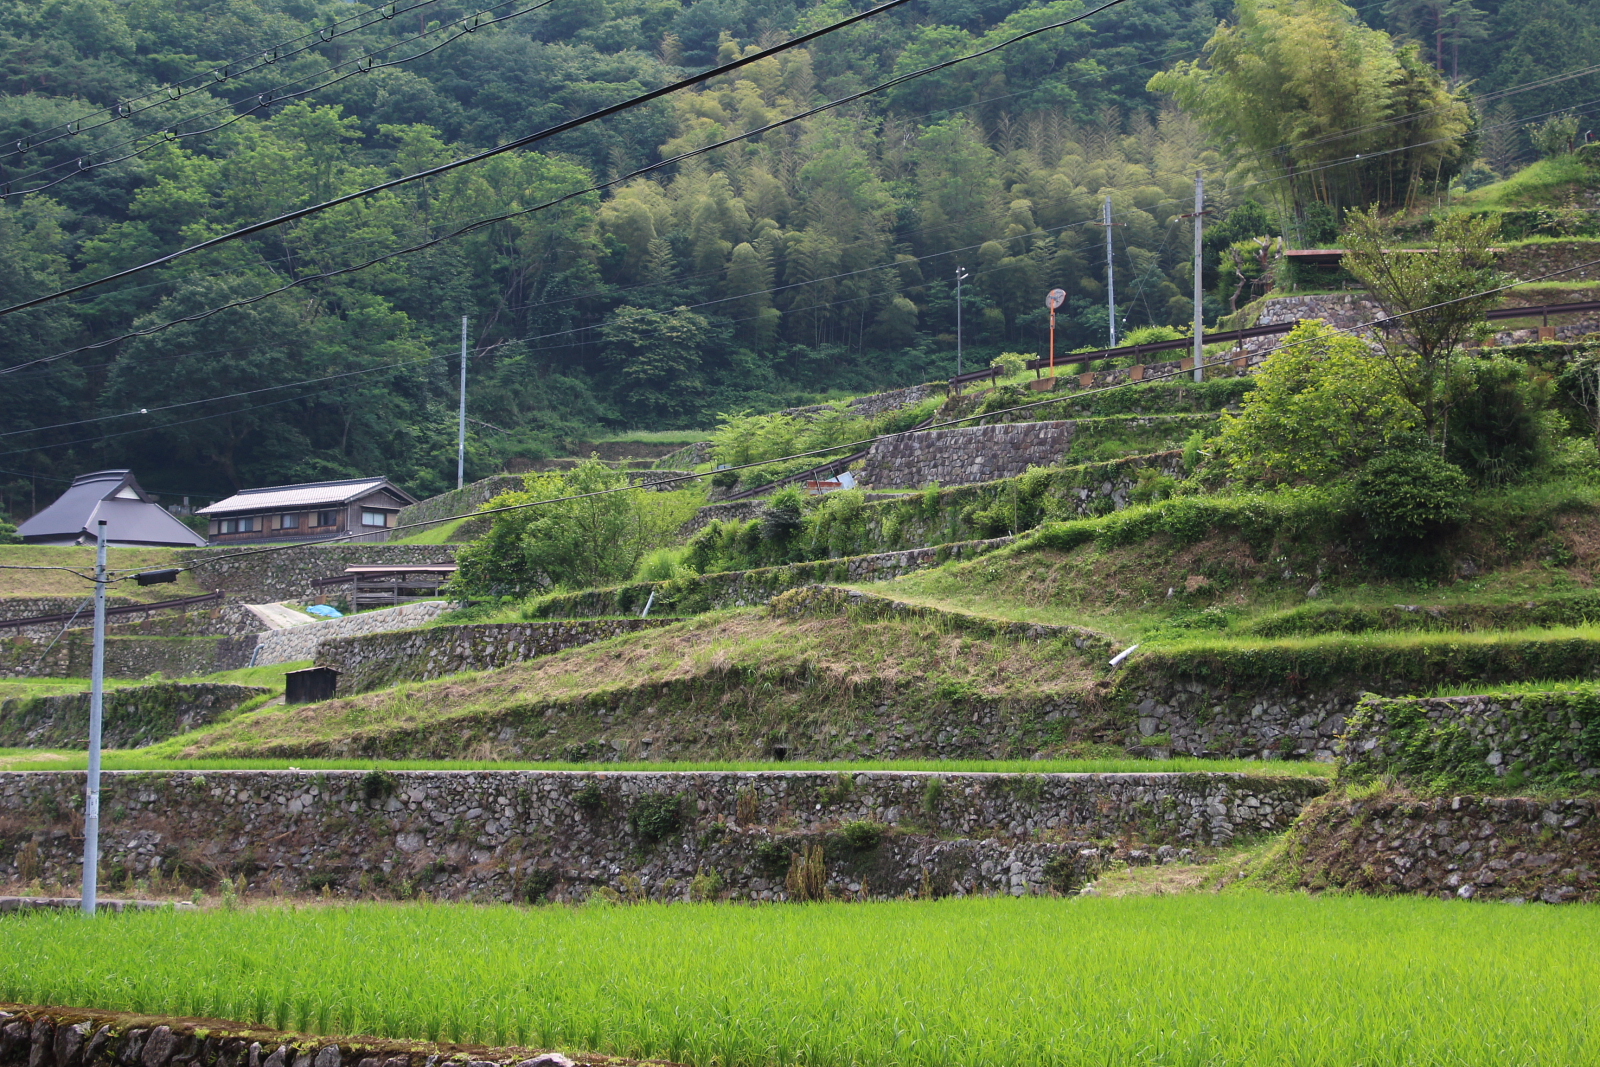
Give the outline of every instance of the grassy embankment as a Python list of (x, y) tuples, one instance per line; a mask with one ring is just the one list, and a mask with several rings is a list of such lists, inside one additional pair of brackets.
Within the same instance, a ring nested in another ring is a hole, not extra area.
[[(244, 668), (205, 675), (163, 680), (169, 682), (187, 683), (227, 683), (267, 687), (281, 693), (285, 686), (285, 673), (311, 666), (313, 661), (307, 660), (266, 666)], [(0, 678), (0, 701), (18, 697), (37, 697), (88, 691), (91, 681), (86, 678)], [(107, 690), (133, 688), (149, 684), (149, 680), (135, 679), (108, 679), (105, 683)]]
[[(0, 597), (12, 598), (55, 597), (92, 597), (92, 583), (64, 570), (0, 570)], [(31, 545), (0, 545), (0, 565), (35, 567), (66, 567), (92, 575), (96, 562), (96, 550), (92, 547), (51, 547)], [(108, 567), (120, 573), (177, 566), (192, 550), (153, 548), (113, 548), (108, 549)], [(108, 595), (143, 603), (200, 595), (207, 592), (189, 572), (183, 572), (175, 583), (141, 587), (131, 580), (109, 586)]]
[[(657, 756), (674, 747), (683, 759), (748, 759), (766, 737), (824, 738), (874, 726), (875, 709), (886, 702), (933, 721), (955, 706), (1084, 699), (1092, 687), (1100, 663), (1065, 640), (981, 639), (927, 619), (862, 621), (846, 616), (785, 621), (758, 609), (708, 614), (660, 629), (622, 636), (489, 672), (408, 685), (311, 706), (267, 709), (154, 746), (153, 755), (188, 758), (292, 756), (340, 757), (517, 755), (501, 750), (495, 739), (508, 726), (536, 754), (558, 758), (569, 744), (591, 745), (604, 734), (654, 737)], [(841, 739), (833, 754), (846, 759), (874, 750), (855, 751)]]
[[(836, 761), (625, 761), (601, 764), (551, 761), (289, 759), (198, 759), (164, 758), (142, 750), (105, 752), (102, 767), (109, 771), (220, 770), (273, 770), (504, 771), (641, 772), (662, 773), (723, 772), (793, 772), (816, 771), (847, 773), (882, 771), (952, 774), (1137, 774), (1160, 773), (1245, 773), (1265, 776), (1330, 777), (1334, 772), (1332, 765), (1298, 761), (1273, 761), (1179, 757), (1165, 760), (1109, 757), (1102, 758), (1023, 760), (965, 760), (947, 759)], [(86, 768), (86, 755), (80, 751), (0, 748), (0, 771), (68, 771)]]
[(132, 913), (87, 924), (71, 913), (1, 917), (0, 999), (236, 1020), (319, 1034), (355, 1034), (555, 1047), (718, 1067), (947, 1067), (1055, 1067), (1068, 1064), (1243, 1065), (1579, 1064), (1600, 1061), (1600, 964), (1590, 949), (1600, 931), (1600, 911), (1395, 900), (1232, 893), (1114, 899), (976, 899), (768, 908), (698, 905), (518, 909), (429, 905)]
[(1456, 196), (1448, 208), (1453, 211), (1494, 211), (1546, 206), (1561, 206), (1574, 191), (1593, 187), (1600, 182), (1600, 173), (1573, 155), (1541, 159), (1505, 179)]
[(1336, 633), (1445, 632), (1510, 630), (1600, 622), (1600, 595), (1591, 590), (1600, 574), (1600, 488), (1580, 478), (1480, 495), (1461, 530), (1403, 569), (1342, 544), (1350, 530), (1336, 505), (1312, 496), (1300, 503), (1292, 494), (1191, 497), (1087, 520), (1045, 524), (1006, 549), (968, 562), (957, 562), (860, 588), (910, 602), (997, 618), (1089, 626), (1125, 641), (1179, 641), (1196, 636), (1250, 639)]

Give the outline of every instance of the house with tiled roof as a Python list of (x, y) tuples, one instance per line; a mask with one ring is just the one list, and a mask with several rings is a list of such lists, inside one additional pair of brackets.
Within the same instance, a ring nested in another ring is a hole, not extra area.
[(287, 542), (366, 534), (377, 540), (396, 525), (400, 508), (417, 503), (417, 499), (382, 476), (359, 479), (310, 483), (245, 490), (196, 511), (210, 520), (209, 537), (212, 544), (258, 541)]
[(140, 486), (129, 469), (114, 469), (79, 475), (59, 498), (16, 529), (26, 544), (62, 546), (96, 544), (99, 520), (106, 521), (107, 543), (113, 545), (171, 547), (191, 547), (206, 544), (204, 539), (159, 505)]

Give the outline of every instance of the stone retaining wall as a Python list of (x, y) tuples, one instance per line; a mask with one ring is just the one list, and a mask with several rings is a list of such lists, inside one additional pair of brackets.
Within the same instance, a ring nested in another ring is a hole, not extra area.
[[(105, 774), (101, 803), (102, 884), (109, 896), (126, 880), (182, 869), (192, 879), (246, 878), (257, 890), (271, 883), (293, 891), (317, 884), (349, 893), (380, 890), (482, 900), (580, 900), (599, 890), (639, 898), (678, 900), (718, 882), (715, 895), (735, 899), (784, 900), (791, 856), (809, 844), (823, 846), (828, 888), (839, 896), (887, 898), (911, 892), (1028, 894), (1071, 888), (1092, 875), (1117, 839), (1133, 834), (1150, 843), (1215, 844), (1283, 828), (1327, 786), (1322, 780), (1219, 774), (1019, 775), (882, 772), (687, 773), (212, 771)], [(82, 773), (0, 773), (0, 880), (75, 883), (81, 846), (71, 833), (84, 790)], [(874, 847), (849, 847), (837, 828), (857, 819), (882, 824), (883, 839)]]
[[(216, 683), (162, 683), (108, 690), (104, 696), (102, 740), (104, 747), (122, 749), (142, 747), (217, 721), (243, 703), (270, 691), (261, 687)], [(87, 742), (89, 725), (89, 693), (82, 692), (50, 696), (9, 698), (0, 704), (0, 747), (53, 748), (76, 746)]]
[(346, 695), (388, 686), (404, 681), (423, 681), (458, 673), (491, 669), (676, 621), (672, 619), (604, 619), (447, 626), (326, 639), (316, 647), (317, 664), (339, 670), (338, 694)]
[(340, 595), (342, 586), (314, 587), (313, 580), (341, 576), (350, 565), (453, 563), (457, 545), (362, 544), (310, 544), (245, 555), (236, 555), (246, 546), (234, 545), (196, 550), (194, 576), (208, 590), (225, 592), (230, 599), (250, 603), (267, 603), (283, 601), (319, 601)]
[(364, 635), (413, 628), (429, 623), (456, 605), (446, 601), (424, 601), (293, 626), (259, 634), (254, 656), (254, 665), (263, 666), (315, 659), (322, 641), (334, 638)]
[(859, 582), (882, 581), (954, 560), (972, 559), (1014, 542), (1014, 538), (1004, 537), (828, 560), (697, 576), (684, 581), (645, 582), (568, 594), (555, 594), (540, 599), (533, 609), (540, 618), (585, 618), (639, 613), (655, 592), (654, 611), (669, 610), (678, 615), (765, 604), (774, 596), (798, 586), (822, 582)]
[[(947, 388), (946, 383), (924, 383), (918, 385), (854, 398), (847, 407), (852, 415), (871, 418), (889, 412), (915, 406), (931, 398), (944, 395)], [(812, 405), (782, 410), (780, 414), (791, 416), (813, 414), (829, 409), (830, 405)]]
[(990, 481), (1022, 474), (1031, 466), (1055, 466), (1069, 448), (1076, 423), (1068, 422), (1017, 423), (932, 430), (888, 438), (874, 443), (867, 452), (857, 478), (864, 487), (919, 489), (932, 483), (959, 484)]
[(1442, 698), (1364, 696), (1357, 705), (1338, 749), (1351, 767), (1369, 774), (1408, 773), (1423, 766), (1443, 772), (1448, 770), (1471, 777), (1535, 774), (1575, 774), (1583, 778), (1600, 778), (1600, 747), (1597, 743), (1593, 694), (1538, 693), (1534, 694), (1495, 694)]
[[(144, 678), (155, 672), (169, 678), (208, 674), (247, 667), (256, 643), (254, 635), (235, 637), (147, 637), (125, 636), (107, 637), (105, 667), (107, 677), (123, 679)], [(90, 675), (92, 658), (92, 629), (68, 630), (52, 648), (41, 642), (0, 642), (0, 677), (61, 677), (84, 678)]]
[(1569, 268), (1577, 268), (1560, 276), (1559, 281), (1587, 281), (1600, 280), (1600, 265), (1592, 262), (1600, 258), (1600, 240), (1574, 240), (1530, 243), (1510, 246), (1499, 258), (1499, 267), (1516, 278), (1530, 278)]
[(448, 518), (474, 511), (491, 498), (505, 492), (521, 490), (525, 483), (523, 476), (512, 474), (498, 474), (432, 497), (401, 509), (396, 524), (401, 528), (417, 523), (430, 524), (398, 531), (399, 537), (411, 537), (435, 528)]
[[(81, 608), (86, 616), (92, 615), (92, 589), (90, 595), (79, 597), (0, 597), (0, 621), (56, 614), (70, 614)], [(107, 607), (125, 606), (135, 602), (126, 596), (107, 596)], [(27, 629), (19, 630), (12, 629), (0, 630), (0, 640)], [(55, 630), (60, 631), (62, 623), (55, 623)]]
[(1294, 883), (1310, 889), (1336, 888), (1378, 894), (1404, 892), (1449, 898), (1555, 902), (1600, 901), (1600, 803), (1593, 798), (1541, 799), (1462, 796), (1420, 799), (1390, 794), (1356, 800), (1332, 798), (1313, 804), (1290, 834), (1281, 873)]
[[(0, 1012), (0, 1066), (9, 1067), (289, 1067), (434, 1067), (442, 1063), (470, 1067), (575, 1067), (574, 1060), (555, 1052), (529, 1057), (527, 1047), (489, 1048), (407, 1040), (369, 1038), (340, 1038), (341, 1044), (325, 1044), (325, 1039), (231, 1021), (223, 1031), (212, 1021), (90, 1009), (7, 1005), (13, 1010)], [(111, 911), (173, 905), (100, 899), (99, 907)], [(0, 912), (11, 910), (3, 905), (16, 901), (26, 906), (41, 906), (40, 898), (13, 898), (0, 902)], [(609, 1057), (590, 1057), (597, 1067), (612, 1062)], [(50, 903), (58, 907), (77, 906), (59, 898)]]

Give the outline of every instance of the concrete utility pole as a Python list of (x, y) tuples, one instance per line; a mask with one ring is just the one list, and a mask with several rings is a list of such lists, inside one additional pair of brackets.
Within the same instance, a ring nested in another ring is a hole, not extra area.
[(93, 641), (90, 706), (89, 749), (85, 804), (84, 847), (81, 908), (86, 915), (94, 915), (96, 911), (99, 849), (98, 842), (106, 612), (107, 533), (105, 520), (99, 520), (97, 526), (97, 561), (95, 575)]
[(1111, 196), (1107, 195), (1104, 201), (1102, 224), (1106, 234), (1106, 286), (1108, 302), (1109, 347), (1113, 348), (1117, 347), (1117, 332), (1115, 287), (1114, 274), (1112, 204)]
[(955, 273), (956, 283), (957, 318), (957, 376), (959, 377), (963, 372), (962, 323), (962, 284), (969, 275), (965, 268), (958, 266)]
[(464, 484), (464, 473), (466, 426), (466, 398), (468, 343), (468, 318), (465, 314), (462, 318), (460, 364), (457, 488), (462, 488)]
[(1203, 382), (1203, 295), (1202, 272), (1202, 234), (1204, 210), (1204, 196), (1203, 173), (1197, 169), (1195, 189), (1194, 222), (1193, 236), (1194, 240), (1193, 323), (1193, 375), (1196, 382)]

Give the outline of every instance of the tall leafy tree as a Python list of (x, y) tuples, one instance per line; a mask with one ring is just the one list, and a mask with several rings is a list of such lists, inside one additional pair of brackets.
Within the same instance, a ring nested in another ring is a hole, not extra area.
[(1389, 208), (1407, 203), (1426, 186), (1449, 179), (1466, 161), (1473, 120), (1467, 99), (1451, 91), (1437, 71), (1416, 60), (1415, 47), (1398, 44), (1387, 33), (1364, 26), (1351, 8), (1336, 0), (1238, 0), (1236, 21), (1221, 25), (1206, 46), (1204, 60), (1182, 62), (1150, 79), (1150, 89), (1171, 93), (1185, 109), (1196, 115), (1212, 137), (1262, 176), (1279, 180), (1284, 205), (1298, 213), (1314, 201), (1340, 209), (1371, 204)]

